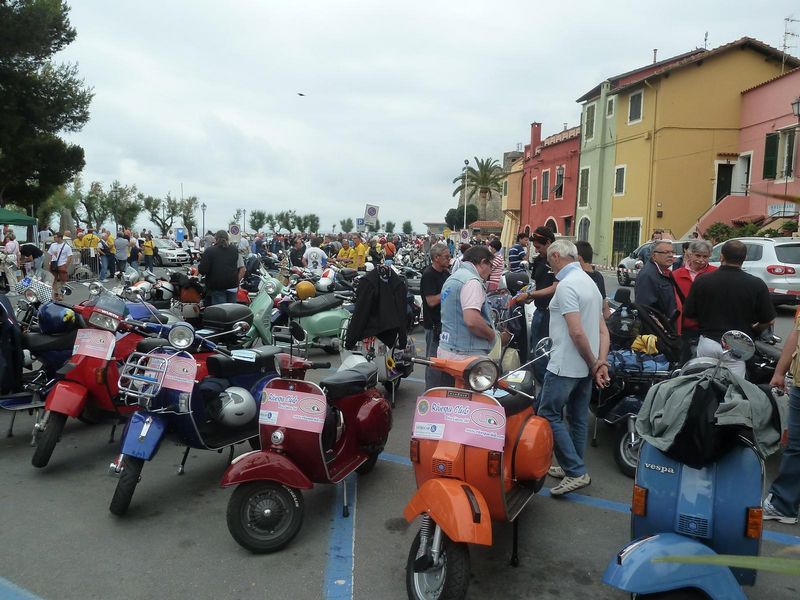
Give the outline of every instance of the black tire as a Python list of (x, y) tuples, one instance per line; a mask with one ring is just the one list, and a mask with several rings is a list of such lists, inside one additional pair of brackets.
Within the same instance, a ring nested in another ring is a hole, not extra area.
[(631, 282), (629, 275), (626, 273), (622, 272), (622, 270), (618, 268), (617, 271), (617, 279), (620, 286), (630, 286)]
[[(270, 553), (282, 549), (297, 535), (303, 522), (304, 504), (300, 491), (274, 482), (258, 481), (240, 485), (231, 496), (227, 509), (227, 524), (232, 537), (244, 548), (254, 553)], [(262, 514), (268, 509), (276, 512), (276, 516)]]
[(370, 454), (367, 460), (358, 467), (355, 471), (360, 475), (366, 475), (372, 471), (377, 463), (379, 456), (382, 450)]
[(614, 458), (620, 471), (625, 475), (634, 479), (638, 463), (638, 455), (642, 440), (640, 436), (636, 436), (637, 442), (632, 449), (629, 444), (629, 434), (627, 428), (623, 428), (618, 431), (616, 442), (614, 446)]
[(649, 594), (645, 595), (641, 594), (631, 594), (632, 600), (708, 600), (708, 596), (703, 591), (693, 588), (685, 588), (676, 590), (654, 594)]
[(51, 411), (46, 428), (40, 435), (31, 462), (34, 467), (39, 468), (45, 467), (49, 462), (55, 447), (59, 440), (64, 428), (67, 419), (67, 415)]
[(122, 465), (123, 469), (121, 473), (113, 496), (109, 508), (111, 513), (118, 516), (122, 516), (126, 514), (129, 508), (134, 492), (141, 477), (141, 473), (144, 463), (143, 459), (126, 455), (123, 459)]
[[(414, 573), (414, 564), (420, 544), (420, 533), (418, 532), (413, 541), (408, 557), (406, 568), (406, 582), (408, 598), (412, 600), (425, 600), (432, 598), (439, 600), (460, 600), (466, 597), (469, 584), (470, 572), (470, 564), (468, 546), (464, 543), (454, 543), (446, 535), (442, 534), (442, 552), (444, 559), (444, 564), (436, 573), (432, 570), (421, 573)], [(424, 596), (419, 593), (422, 587), (431, 592)]]

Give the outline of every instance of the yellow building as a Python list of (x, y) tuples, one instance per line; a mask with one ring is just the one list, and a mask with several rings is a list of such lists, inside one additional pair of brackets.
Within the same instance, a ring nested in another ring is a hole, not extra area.
[(503, 226), (501, 236), (501, 241), (503, 248), (508, 248), (516, 242), (516, 235), (519, 230), (521, 205), (522, 183), (524, 157), (521, 157), (511, 163), (502, 182), (502, 189), (501, 208), (503, 215)]
[[(604, 117), (614, 119), (615, 138), (610, 142), (601, 161), (613, 160), (612, 174), (597, 191), (590, 191), (592, 201), (611, 204), (611, 223), (602, 223), (610, 233), (610, 247), (601, 248), (615, 263), (658, 229), (677, 240), (693, 231), (700, 216), (714, 204), (718, 164), (725, 164), (725, 157), (737, 153), (742, 91), (781, 73), (783, 56), (781, 52), (752, 38), (744, 38), (712, 50), (693, 52), (660, 68), (638, 70), (636, 75), (618, 81), (608, 92)], [(786, 68), (794, 68), (800, 61), (787, 56)]]

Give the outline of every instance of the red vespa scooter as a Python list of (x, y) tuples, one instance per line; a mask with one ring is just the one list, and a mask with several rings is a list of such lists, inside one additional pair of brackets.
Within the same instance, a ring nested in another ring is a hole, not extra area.
[[(352, 368), (340, 370), (322, 379), (319, 384), (283, 377), (272, 379), (264, 389), (259, 416), (261, 449), (237, 457), (223, 474), (222, 487), (238, 485), (228, 503), (227, 522), (230, 533), (239, 544), (254, 553), (270, 553), (284, 548), (300, 530), (303, 518), (303, 498), (300, 490), (312, 488), (314, 483), (341, 483), (346, 486), (345, 477), (354, 471), (364, 475), (373, 468), (386, 443), (392, 422), (392, 414), (388, 401), (376, 390), (377, 368), (373, 363), (361, 363)], [(302, 326), (293, 321), (290, 325), (292, 340), (303, 341), (305, 336)], [(349, 516), (345, 486), (343, 514)], [(309, 362), (306, 368), (318, 366)]]

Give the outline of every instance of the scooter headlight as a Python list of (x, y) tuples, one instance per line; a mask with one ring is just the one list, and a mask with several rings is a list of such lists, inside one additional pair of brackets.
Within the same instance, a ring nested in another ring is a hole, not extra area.
[(194, 329), (187, 323), (180, 323), (173, 326), (168, 335), (168, 340), (171, 346), (180, 350), (188, 348), (193, 344), (195, 336), (194, 335)]
[(94, 311), (88, 320), (89, 324), (101, 329), (103, 329), (112, 332), (116, 332), (120, 322), (120, 320)]
[(267, 294), (271, 296), (275, 294), (277, 288), (276, 287), (275, 282), (270, 280), (265, 283), (264, 288)]
[(27, 288), (24, 293), (25, 300), (32, 304), (38, 302), (38, 296), (36, 292), (31, 288)]
[(466, 379), (468, 386), (473, 390), (479, 392), (486, 391), (494, 385), (499, 375), (499, 371), (498, 367), (492, 360), (486, 359), (479, 359), (469, 367)]

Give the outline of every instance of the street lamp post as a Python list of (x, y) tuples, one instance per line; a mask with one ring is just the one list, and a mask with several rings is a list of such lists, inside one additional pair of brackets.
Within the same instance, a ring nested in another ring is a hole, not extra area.
[[(792, 143), (797, 143), (797, 132), (800, 131), (800, 96), (792, 101), (791, 105), (793, 113), (798, 122), (794, 129), (795, 133), (795, 138)], [(797, 169), (792, 169), (792, 165), (787, 165), (784, 175), (785, 188), (784, 195), (788, 194), (788, 181), (789, 177)], [(797, 157), (793, 155), (793, 162), (797, 162)], [(785, 213), (785, 206), (786, 200), (784, 200), (784, 215)], [(797, 211), (797, 206), (795, 206), (795, 211)]]
[(462, 191), (464, 195), (464, 210), (463, 229), (467, 229), (467, 189), (466, 185), (467, 179), (467, 168), (469, 164), (469, 160), (465, 158), (464, 162), (463, 173), (463, 187)]
[(247, 210), (243, 209), (242, 231), (242, 232), (246, 234), (246, 216)]
[(205, 230), (206, 232), (205, 223), (205, 215), (207, 207), (207, 206), (204, 201), (200, 206), (202, 213), (202, 228), (201, 235), (205, 236)]

